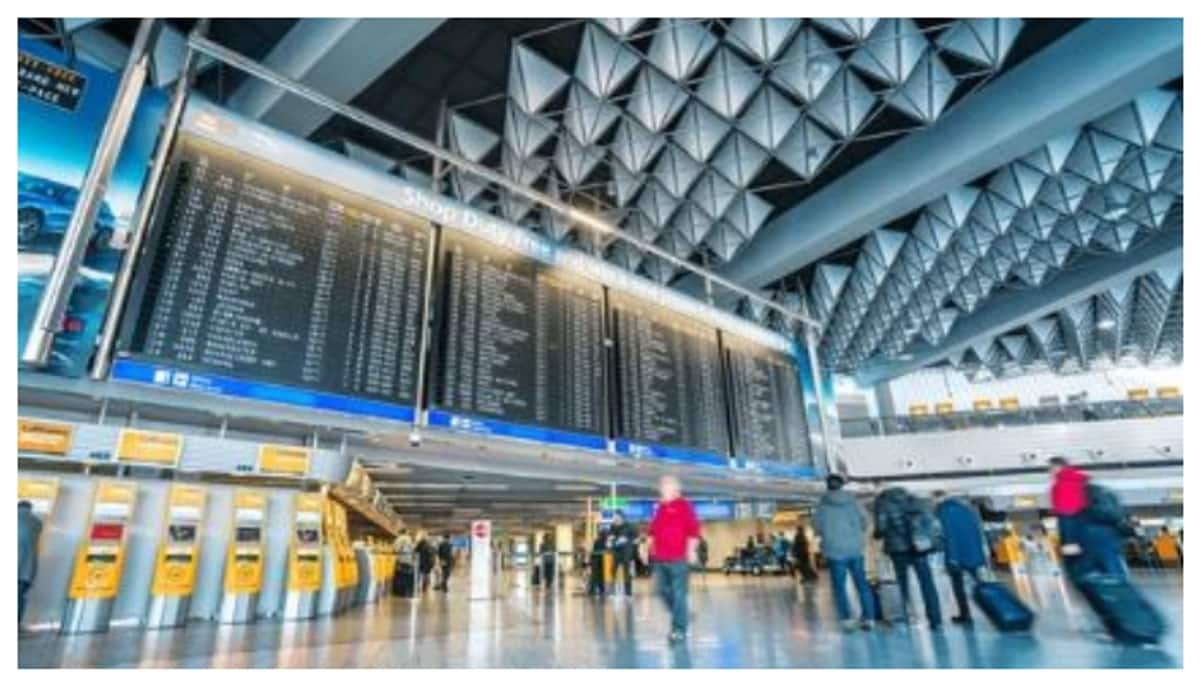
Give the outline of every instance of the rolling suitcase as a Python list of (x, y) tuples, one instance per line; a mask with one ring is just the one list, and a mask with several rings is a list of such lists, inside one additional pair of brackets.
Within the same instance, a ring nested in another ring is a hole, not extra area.
[(879, 580), (872, 583), (871, 588), (874, 597), (876, 620), (891, 624), (904, 623), (906, 619), (902, 593), (898, 583), (893, 580)]
[(1003, 632), (1011, 632), (1028, 631), (1034, 622), (1035, 616), (1031, 609), (1024, 603), (1005, 585), (997, 581), (987, 580), (976, 583), (973, 590), (973, 596), (975, 603), (996, 628)]
[(1087, 601), (1100, 618), (1107, 631), (1119, 642), (1136, 645), (1157, 643), (1165, 630), (1165, 623), (1161, 615), (1154, 606), (1150, 604), (1143, 594), (1125, 578), (1109, 574), (1090, 574), (1079, 580), (1077, 585)]
[(541, 565), (536, 563), (532, 565), (532, 578), (531, 583), (533, 586), (537, 586), (541, 585)]

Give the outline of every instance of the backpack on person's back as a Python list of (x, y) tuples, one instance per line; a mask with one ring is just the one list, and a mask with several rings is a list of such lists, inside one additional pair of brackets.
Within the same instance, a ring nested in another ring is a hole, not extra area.
[(943, 546), (943, 534), (940, 521), (935, 515), (929, 503), (915, 496), (911, 496), (907, 513), (908, 539), (912, 551), (918, 554), (925, 554), (941, 550)]

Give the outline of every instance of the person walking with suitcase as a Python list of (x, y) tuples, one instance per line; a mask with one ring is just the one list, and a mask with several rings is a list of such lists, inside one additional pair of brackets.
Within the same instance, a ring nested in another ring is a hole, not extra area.
[(952, 623), (968, 625), (972, 624), (971, 608), (965, 586), (965, 577), (969, 576), (975, 586), (980, 582), (980, 570), (988, 564), (984, 554), (985, 546), (982, 531), (982, 522), (978, 514), (970, 504), (958, 498), (948, 497), (944, 491), (934, 492), (935, 511), (942, 529), (945, 568), (949, 576), (959, 613), (951, 618)]
[(667, 640), (672, 644), (677, 644), (686, 638), (688, 622), (688, 586), (690, 566), (695, 563), (701, 531), (701, 526), (692, 505), (683, 497), (679, 480), (671, 475), (663, 475), (659, 481), (660, 500), (649, 527), (651, 561), (654, 566), (658, 592), (670, 612), (672, 626)]
[(935, 631), (941, 628), (942, 621), (939, 601), (927, 555), (940, 549), (942, 544), (940, 526), (927, 504), (900, 487), (892, 487), (882, 491), (875, 501), (875, 536), (883, 541), (884, 550), (892, 561), (900, 588), (905, 614), (911, 617), (911, 597), (907, 570), (912, 569), (916, 574), (930, 628)]
[[(845, 479), (837, 474), (827, 477), (827, 491), (820, 499), (814, 513), (813, 524), (821, 541), (821, 551), (828, 565), (835, 602), (844, 631), (852, 631), (858, 626), (865, 630), (873, 628), (876, 614), (873, 595), (867, 580), (864, 566), (863, 553), (866, 542), (867, 517), (853, 494), (843, 490)], [(855, 623), (846, 587), (847, 575), (853, 580), (860, 605), (861, 620)]]

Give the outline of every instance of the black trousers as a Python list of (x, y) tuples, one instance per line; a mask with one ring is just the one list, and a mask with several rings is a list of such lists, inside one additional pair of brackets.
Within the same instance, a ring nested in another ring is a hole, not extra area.
[(617, 590), (618, 579), (621, 579), (624, 589), (625, 595), (632, 595), (633, 589), (633, 578), (632, 559), (617, 554), (614, 558), (614, 568), (613, 577), (614, 591)]
[(971, 610), (969, 601), (966, 591), (964, 578), (969, 575), (975, 583), (979, 583), (979, 569), (974, 567), (965, 569), (958, 567), (948, 566), (947, 571), (950, 577), (953, 593), (958, 606), (959, 616), (966, 618), (971, 618)]

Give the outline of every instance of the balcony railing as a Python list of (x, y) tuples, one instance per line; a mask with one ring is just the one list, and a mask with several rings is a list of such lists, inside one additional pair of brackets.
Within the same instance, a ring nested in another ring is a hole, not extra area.
[(953, 431), (976, 428), (991, 428), (1014, 427), (1045, 424), (1103, 421), (1183, 415), (1183, 397), (1167, 398), (1049, 405), (1011, 410), (1002, 409), (922, 415), (913, 415), (844, 419), (840, 421), (842, 437), (847, 438)]

